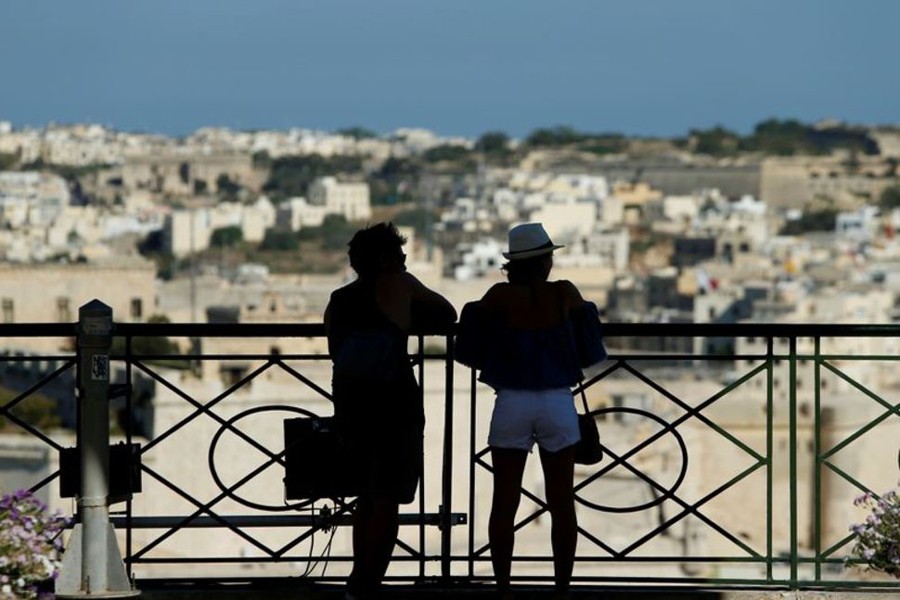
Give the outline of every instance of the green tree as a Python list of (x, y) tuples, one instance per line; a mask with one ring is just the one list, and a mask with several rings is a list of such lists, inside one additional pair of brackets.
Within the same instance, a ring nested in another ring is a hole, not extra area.
[(413, 159), (394, 157), (392, 156), (383, 162), (380, 168), (376, 173), (375, 176), (382, 179), (392, 179), (402, 177), (416, 176), (419, 172), (419, 167)]
[(431, 225), (439, 220), (439, 213), (435, 210), (430, 211), (425, 208), (419, 207), (406, 210), (397, 213), (392, 220), (396, 226), (410, 226), (414, 228), (418, 236), (423, 236), (427, 234)]
[(453, 162), (464, 160), (469, 157), (470, 151), (463, 146), (457, 145), (440, 145), (429, 149), (424, 152), (423, 157), (426, 162), (432, 163), (448, 161)]
[(210, 246), (217, 248), (232, 247), (243, 241), (243, 233), (240, 226), (226, 226), (228, 227), (218, 228), (213, 231), (210, 238)]
[(334, 214), (326, 216), (320, 229), (322, 247), (327, 250), (337, 250), (344, 249), (356, 230), (356, 226), (349, 223), (343, 215)]
[(195, 195), (201, 195), (205, 194), (208, 190), (208, 184), (206, 180), (200, 179), (195, 179), (193, 182), (193, 191)]
[(336, 130), (336, 134), (354, 138), (355, 140), (377, 138), (378, 134), (366, 128), (359, 126), (353, 126), (351, 127), (344, 128)]
[(18, 162), (19, 158), (17, 154), (11, 153), (6, 153), (0, 152), (0, 171), (11, 170)]
[(559, 146), (576, 144), (584, 140), (585, 136), (568, 126), (558, 126), (551, 128), (540, 128), (535, 130), (528, 135), (525, 142), (530, 146), (534, 147)]
[(388, 206), (412, 201), (412, 197), (406, 186), (402, 186), (399, 190), (397, 184), (386, 180), (371, 177), (368, 181), (370, 188), (371, 205), (376, 206)]
[(39, 157), (33, 161), (22, 164), (21, 169), (24, 171), (39, 171), (49, 167), (48, 166), (41, 157)]
[(275, 159), (272, 163), (269, 178), (262, 188), (277, 200), (306, 195), (309, 184), (318, 177), (342, 174), (360, 174), (362, 170), (362, 161), (360, 157), (354, 156), (339, 156), (326, 157), (316, 154), (299, 156), (288, 156)]
[(740, 149), (779, 155), (810, 154), (816, 155), (827, 154), (839, 149), (857, 153), (872, 155), (879, 153), (877, 143), (869, 135), (865, 128), (840, 125), (812, 126), (795, 119), (778, 119), (772, 118), (758, 123), (750, 136), (741, 140)]
[(316, 227), (304, 227), (297, 232), (295, 239), (306, 242), (317, 242), (321, 248), (328, 250), (340, 250), (345, 249), (347, 244), (358, 228), (356, 225), (349, 223), (343, 215), (337, 214), (330, 214), (325, 216), (321, 225)]
[(805, 211), (800, 218), (786, 222), (779, 234), (786, 235), (797, 235), (808, 232), (819, 231), (834, 231), (836, 223), (837, 209), (828, 208), (819, 210), (809, 211)]
[(485, 161), (489, 163), (501, 165), (506, 165), (514, 155), (514, 152), (510, 145), (510, 140), (506, 133), (499, 131), (491, 131), (481, 135), (476, 142), (474, 147), (476, 151), (481, 153)]
[(881, 208), (889, 210), (900, 207), (900, 185), (894, 185), (883, 190), (879, 198), (879, 205)]
[(783, 155), (791, 155), (807, 151), (808, 145), (806, 140), (807, 128), (804, 124), (794, 119), (781, 120), (772, 118), (761, 122), (755, 126), (753, 134), (743, 141), (742, 149), (758, 151), (766, 154)]
[(415, 158), (404, 158), (391, 156), (383, 162), (379, 169), (370, 175), (367, 179), (370, 190), (373, 205), (391, 205), (406, 202), (411, 199), (410, 195), (411, 183), (419, 177), (421, 166)]
[[(45, 430), (61, 426), (61, 419), (58, 413), (58, 402), (54, 399), (39, 393), (31, 393), (15, 405), (9, 412), (14, 417), (40, 430)], [(5, 405), (18, 395), (16, 391), (0, 386), (0, 405)], [(19, 427), (12, 419), (0, 414), (0, 430)]]
[[(130, 351), (133, 356), (152, 356), (156, 358), (147, 359), (148, 363), (176, 368), (186, 369), (190, 366), (188, 362), (181, 358), (180, 350), (177, 344), (167, 337), (163, 336), (136, 336), (131, 339)], [(114, 335), (110, 351), (113, 355), (124, 355), (126, 351), (126, 338)], [(171, 322), (167, 316), (159, 314), (149, 316), (147, 320), (147, 324), (163, 324)]]
[(704, 130), (691, 130), (690, 136), (694, 151), (698, 153), (705, 154), (718, 157), (734, 155), (738, 150), (741, 140), (739, 135), (718, 125), (710, 129)]
[(260, 250), (275, 251), (293, 251), (298, 249), (299, 245), (297, 238), (292, 232), (275, 229), (267, 229), (263, 239), (259, 246)]
[(272, 164), (272, 160), (269, 154), (266, 150), (262, 150), (255, 152), (252, 156), (252, 163), (254, 167), (261, 168), (270, 168)]
[(228, 198), (235, 198), (242, 188), (239, 184), (235, 182), (225, 173), (221, 173), (216, 180), (216, 190), (221, 194)]
[(486, 154), (505, 154), (509, 152), (509, 146), (510, 140), (507, 134), (501, 131), (491, 131), (483, 134), (479, 137), (475, 144), (475, 149)]
[(584, 150), (598, 155), (624, 153), (628, 148), (628, 140), (624, 135), (616, 133), (604, 133), (589, 136), (585, 141), (583, 145)]

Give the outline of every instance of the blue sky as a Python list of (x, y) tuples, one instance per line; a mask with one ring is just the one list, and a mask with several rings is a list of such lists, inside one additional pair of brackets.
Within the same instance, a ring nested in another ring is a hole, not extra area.
[(540, 126), (568, 125), (584, 131), (669, 136), (719, 124), (745, 133), (765, 118), (840, 119), (857, 124), (900, 123), (899, 1), (887, 0), (317, 0), (11, 1), (0, 4), (0, 119), (37, 127), (50, 122), (98, 122), (120, 129), (182, 134), (210, 124), (242, 129), (304, 127), (329, 130), (357, 124), (383, 133), (399, 127), (425, 127), (443, 134), (473, 136), (500, 129), (517, 138)]

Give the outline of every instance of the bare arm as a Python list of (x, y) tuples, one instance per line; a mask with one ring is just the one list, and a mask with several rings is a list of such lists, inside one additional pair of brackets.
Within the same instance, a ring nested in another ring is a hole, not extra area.
[(412, 274), (404, 273), (411, 293), (411, 307), (414, 326), (425, 330), (442, 329), (447, 327), (455, 322), (457, 318), (457, 311), (445, 297), (427, 287)]

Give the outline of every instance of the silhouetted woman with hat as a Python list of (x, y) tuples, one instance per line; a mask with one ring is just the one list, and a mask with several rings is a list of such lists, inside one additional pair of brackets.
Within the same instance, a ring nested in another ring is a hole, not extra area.
[(570, 281), (548, 281), (556, 246), (540, 223), (525, 223), (509, 231), (509, 251), (503, 254), (508, 261), (504, 266), (508, 281), (492, 286), (480, 301), (468, 303), (462, 311), (455, 358), (464, 364), (480, 370), (479, 380), (496, 390), (496, 397), (488, 438), (492, 460), (494, 483), (489, 530), (492, 563), (500, 596), (509, 594), (515, 518), (519, 504), (524, 467), (535, 442), (538, 446), (545, 481), (547, 506), (552, 518), (551, 535), (556, 591), (567, 594), (572, 574), (577, 537), (573, 487), (574, 471), (574, 446), (580, 437), (571, 387), (583, 379), (582, 369), (605, 359), (597, 307), (586, 301)]

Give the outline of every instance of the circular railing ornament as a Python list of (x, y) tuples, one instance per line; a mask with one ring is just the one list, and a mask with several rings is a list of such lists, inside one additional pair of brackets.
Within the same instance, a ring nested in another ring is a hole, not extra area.
[[(595, 410), (589, 413), (595, 416), (616, 413), (624, 413), (637, 415), (657, 422), (666, 432), (674, 437), (680, 449), (682, 457), (682, 464), (678, 475), (673, 484), (664, 490), (659, 490), (660, 494), (651, 501), (637, 505), (617, 507), (592, 502), (583, 498), (576, 491), (575, 498), (578, 503), (598, 511), (616, 513), (623, 513), (638, 512), (657, 505), (666, 500), (673, 497), (686, 476), (688, 464), (688, 456), (687, 447), (681, 434), (666, 421), (654, 413), (641, 409), (626, 407), (615, 407)], [(613, 467), (603, 465), (609, 461), (605, 458), (603, 462), (598, 464), (598, 474), (591, 476), (595, 480), (601, 478), (603, 473)], [(607, 457), (610, 453), (609, 449), (604, 445), (604, 451)], [(650, 445), (657, 443), (661, 438), (653, 441)], [(601, 445), (603, 440), (601, 431)], [(624, 464), (623, 461), (616, 464)]]

